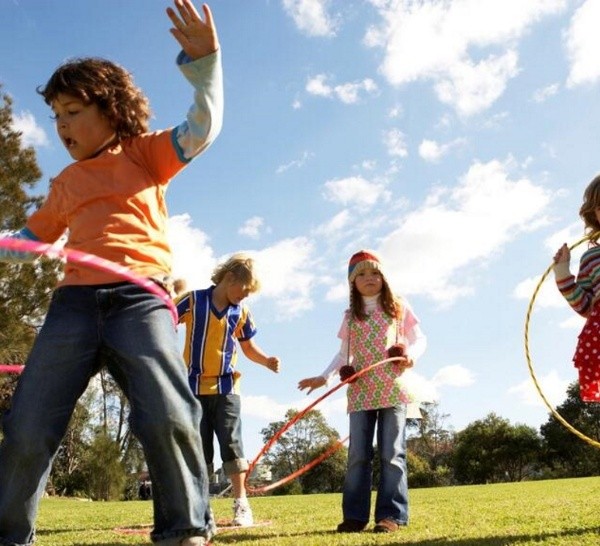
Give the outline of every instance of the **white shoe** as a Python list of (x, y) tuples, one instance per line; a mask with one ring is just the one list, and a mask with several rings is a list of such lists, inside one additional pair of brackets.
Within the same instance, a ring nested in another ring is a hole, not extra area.
[(189, 537), (185, 539), (181, 542), (181, 546), (207, 546), (209, 543), (206, 538), (199, 536), (192, 536), (194, 537)]
[(235, 499), (233, 509), (234, 512), (233, 525), (245, 527), (252, 526), (254, 523), (252, 511), (249, 504), (247, 499), (245, 498), (243, 499)]
[(217, 527), (216, 520), (212, 508), (209, 508), (210, 519), (207, 525), (207, 529), (210, 534), (210, 536), (212, 536), (216, 535), (218, 530)]

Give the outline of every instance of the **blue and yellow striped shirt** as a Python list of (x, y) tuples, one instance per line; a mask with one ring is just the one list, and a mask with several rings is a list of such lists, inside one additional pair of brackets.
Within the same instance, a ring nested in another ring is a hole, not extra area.
[(220, 312), (212, 304), (213, 285), (209, 288), (186, 293), (177, 303), (179, 322), (186, 325), (186, 333), (184, 359), (188, 368), (188, 376), (191, 389), (196, 395), (239, 394), (239, 379), (241, 374), (236, 370), (237, 356), (237, 341), (245, 341), (251, 339), (257, 332), (249, 309), (244, 305), (230, 305)]

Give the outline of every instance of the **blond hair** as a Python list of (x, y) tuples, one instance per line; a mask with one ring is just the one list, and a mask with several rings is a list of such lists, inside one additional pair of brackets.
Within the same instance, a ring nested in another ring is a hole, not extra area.
[(242, 253), (235, 253), (226, 261), (218, 265), (214, 270), (211, 277), (211, 281), (216, 285), (220, 283), (225, 277), (227, 273), (231, 273), (236, 281), (242, 284), (253, 292), (257, 292), (260, 288), (260, 283), (256, 275), (254, 260), (248, 254)]

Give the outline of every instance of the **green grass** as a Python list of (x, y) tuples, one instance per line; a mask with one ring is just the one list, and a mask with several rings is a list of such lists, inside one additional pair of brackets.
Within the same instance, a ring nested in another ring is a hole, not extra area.
[[(445, 546), (483, 546), (530, 545), (591, 546), (600, 544), (600, 477), (591, 478), (410, 490), (410, 525), (394, 534), (375, 534), (369, 531), (358, 534), (337, 534), (334, 529), (341, 518), (341, 498), (340, 494), (251, 498), (255, 520), (269, 524), (246, 529), (223, 529), (213, 540), (213, 545), (318, 546), (374, 545)], [(148, 533), (152, 518), (152, 503), (139, 501), (130, 502), (96, 503), (65, 499), (43, 499), (38, 520), (37, 546), (113, 546), (129, 544), (149, 544)], [(218, 522), (231, 518), (231, 499), (218, 499), (212, 503)], [(124, 534), (119, 528), (137, 530), (137, 534)]]

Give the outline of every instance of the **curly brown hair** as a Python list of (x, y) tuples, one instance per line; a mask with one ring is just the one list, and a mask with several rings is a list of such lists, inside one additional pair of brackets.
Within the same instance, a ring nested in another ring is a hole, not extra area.
[(579, 214), (584, 222), (586, 231), (591, 235), (590, 239), (592, 243), (597, 243), (600, 236), (600, 224), (596, 216), (596, 208), (600, 207), (600, 175), (597, 175), (588, 185), (584, 192), (583, 203), (580, 208)]
[(42, 95), (46, 103), (51, 106), (59, 94), (66, 94), (77, 98), (86, 104), (96, 104), (102, 114), (108, 118), (120, 141), (148, 131), (148, 121), (151, 115), (148, 99), (134, 83), (132, 75), (122, 67), (115, 63), (101, 58), (89, 57), (69, 60), (57, 68), (44, 87), (38, 87), (37, 92)]

